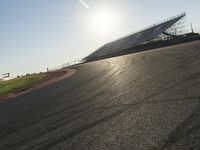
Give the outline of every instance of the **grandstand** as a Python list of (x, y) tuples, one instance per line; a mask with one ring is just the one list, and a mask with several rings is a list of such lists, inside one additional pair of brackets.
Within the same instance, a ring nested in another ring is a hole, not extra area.
[(143, 29), (132, 34), (114, 41), (104, 45), (94, 52), (85, 58), (85, 61), (91, 61), (100, 58), (105, 58), (106, 56), (118, 53), (120, 53), (136, 46), (143, 44), (148, 43), (152, 41), (164, 39), (168, 38), (167, 39), (176, 37), (182, 33), (183, 32), (178, 32), (179, 29), (184, 27), (183, 26), (182, 23), (178, 24), (178, 22), (180, 22), (185, 18), (186, 14), (187, 13), (182, 13), (176, 16), (175, 16), (163, 21), (148, 27), (148, 28)]

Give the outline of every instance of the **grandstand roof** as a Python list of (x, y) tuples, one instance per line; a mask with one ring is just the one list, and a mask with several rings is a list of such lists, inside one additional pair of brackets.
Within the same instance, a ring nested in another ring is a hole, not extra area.
[(89, 58), (97, 57), (113, 53), (135, 46), (144, 42), (152, 40), (159, 36), (162, 33), (168, 29), (185, 16), (186, 16), (186, 13), (181, 13), (181, 14), (174, 17), (168, 19), (157, 24), (155, 24), (147, 28), (137, 32), (125, 37), (109, 43), (104, 45), (86, 58), (86, 59)]

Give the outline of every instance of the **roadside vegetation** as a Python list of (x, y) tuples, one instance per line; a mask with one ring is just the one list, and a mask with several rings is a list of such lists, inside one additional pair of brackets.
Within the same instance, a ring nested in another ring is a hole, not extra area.
[(5, 95), (10, 93), (19, 91), (24, 90), (30, 87), (35, 84), (39, 83), (41, 81), (45, 78), (45, 75), (41, 74), (37, 74), (39, 75), (33, 75), (20, 77), (16, 78), (6, 81), (1, 81), (0, 84), (0, 96)]

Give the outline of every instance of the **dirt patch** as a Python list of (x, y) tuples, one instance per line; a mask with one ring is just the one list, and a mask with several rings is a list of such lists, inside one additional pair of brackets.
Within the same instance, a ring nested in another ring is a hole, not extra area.
[(65, 70), (46, 73), (43, 73), (47, 76), (46, 77), (44, 80), (37, 84), (32, 86), (25, 89), (19, 90), (20, 91), (15, 91), (11, 93), (4, 96), (0, 96), (0, 103), (4, 102), (8, 100), (12, 99), (25, 94), (29, 92), (34, 91), (34, 90), (42, 88), (59, 81), (64, 79), (74, 74), (75, 72), (76, 74), (76, 70), (72, 69), (69, 69)]

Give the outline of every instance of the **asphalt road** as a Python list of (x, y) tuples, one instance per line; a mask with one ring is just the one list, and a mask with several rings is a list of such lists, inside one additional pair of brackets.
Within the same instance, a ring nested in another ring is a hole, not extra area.
[(34, 149), (49, 150), (53, 149), (60, 150), (75, 149), (96, 150), (126, 150), (130, 149), (134, 150), (147, 149), (200, 149), (200, 41), (190, 43), (119, 57), (90, 63), (75, 67), (78, 71), (75, 75), (44, 88), (40, 89), (6, 102), (0, 104), (0, 150), (10, 150), (25, 149), (30, 150)]

